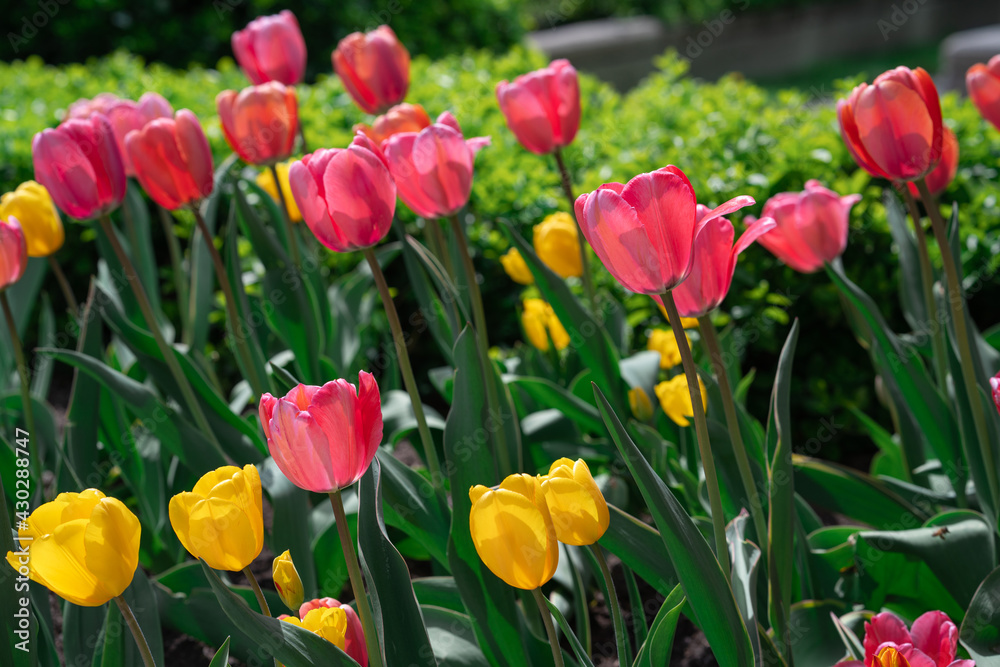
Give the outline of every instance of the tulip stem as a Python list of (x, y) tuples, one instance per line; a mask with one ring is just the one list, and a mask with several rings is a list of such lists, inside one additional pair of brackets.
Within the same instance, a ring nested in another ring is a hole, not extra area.
[(145, 667), (155, 667), (155, 662), (149, 645), (133, 612), (129, 605), (121, 595), (113, 597), (122, 615), (132, 634), (140, 652)]
[[(36, 429), (30, 393), (30, 382), (29, 371), (21, 340), (18, 334), (14, 317), (10, 307), (5, 289), (0, 291), (0, 302), (11, 340), (19, 377), (23, 412), (27, 432), (28, 448), (31, 459), (29, 464), (33, 470), (36, 484), (40, 486), (39, 491), (41, 491), (42, 479), (42, 464), (38, 442), (39, 434)], [(15, 436), (19, 435), (15, 429)]]
[(552, 619), (551, 612), (548, 608), (545, 597), (540, 588), (536, 588), (531, 591), (540, 611), (542, 619), (552, 651), (555, 667), (564, 667), (564, 663), (562, 653), (559, 642)]
[(703, 340), (711, 358), (714, 372), (719, 387), (728, 429), (740, 475), (761, 549), (765, 550), (767, 543), (767, 522), (762, 511), (762, 505), (757, 492), (757, 488), (739, 424), (733, 392), (726, 370), (721, 347), (716, 329), (710, 317), (706, 314), (698, 318), (699, 325)]
[(619, 661), (619, 665), (631, 665), (628, 648), (628, 639), (625, 632), (622, 613), (619, 601), (608, 564), (602, 548), (599, 544), (594, 543), (589, 546), (597, 561), (605, 583), (607, 597), (606, 602), (611, 614), (613, 623)]
[(166, 341), (159, 326), (144, 288), (137, 275), (134, 264), (122, 246), (109, 216), (106, 214), (101, 217), (101, 226), (121, 265), (126, 280), (131, 288), (148, 327), (173, 377), (198, 428), (225, 462), (231, 462), (231, 459), (222, 448), (201, 408), (199, 401), (178, 362), (173, 349)]
[(718, 479), (709, 438), (705, 408), (702, 398), (697, 370), (689, 344), (671, 291), (667, 290), (662, 297), (666, 313), (676, 339), (688, 385), (699, 450), (706, 481), (706, 485), (711, 508), (716, 555), (727, 582), (731, 579), (728, 558), (728, 549), (725, 530), (725, 522)]
[(455, 278), (455, 270), (446, 240), (440, 226), (440, 221), (437, 219), (426, 219), (426, 225), (429, 230), (429, 234), (428, 239), (432, 246), (432, 249), (445, 268), (450, 279), (454, 282)]
[(224, 293), (225, 305), (231, 329), (230, 335), (234, 341), (234, 347), (237, 353), (242, 359), (242, 363), (253, 391), (257, 396), (261, 396), (267, 389), (259, 376), (251, 355), (247, 347), (246, 337), (241, 334), (239, 324), (240, 320), (236, 307), (236, 302), (233, 290), (220, 254), (214, 244), (214, 237), (196, 204), (192, 204), (191, 208), (208, 249), (214, 266), (217, 279)]
[(193, 334), (191, 323), (191, 316), (186, 277), (187, 273), (183, 270), (182, 255), (179, 242), (173, 228), (174, 220), (168, 211), (163, 207), (157, 204), (156, 206), (166, 240), (172, 268), (174, 286), (182, 330), (182, 341), (188, 348), (192, 344)]
[(277, 171), (276, 165), (272, 164), (269, 167), (278, 195), (283, 215), (283, 220), (288, 238), (290, 250), (293, 262), (296, 267), (300, 266), (300, 256), (297, 239), (295, 235), (294, 225), (291, 220), (290, 214), (283, 187)]
[(443, 482), (435, 444), (428, 427), (416, 381), (408, 353), (404, 334), (384, 275), (373, 250), (369, 247), (362, 251), (369, 265), (376, 283), (391, 330), (404, 385), (409, 394), (432, 484), (435, 488), (439, 488)]
[(304, 154), (309, 154), (308, 146), (303, 125), (300, 121), (298, 124), (298, 132), (301, 142), (300, 150)]
[(921, 178), (916, 184), (929, 216), (934, 234), (941, 252), (942, 260), (948, 285), (947, 300), (950, 307), (957, 340), (965, 391), (969, 401), (984, 467), (994, 508), (1000, 503), (1000, 483), (997, 476), (997, 469), (982, 401), (979, 394), (979, 389), (965, 317), (964, 297), (959, 269), (956, 265), (947, 236), (947, 230), (936, 201), (926, 184), (925, 179)]
[(61, 268), (52, 255), (48, 255), (47, 259), (50, 267), (57, 280), (67, 305), (72, 317), (77, 318), (79, 311), (79, 305), (76, 299), (65, 275)]
[(496, 387), (493, 363), (489, 356), (489, 344), (484, 307), (472, 258), (466, 238), (464, 227), (456, 214), (450, 217), (451, 227), (458, 246), (468, 287), (477, 337), (487, 401), (491, 419), (496, 419), (499, 426), (494, 432), (497, 449), (498, 466), (501, 477), (505, 477), (513, 472), (505, 428), (500, 420), (502, 415)]
[(553, 153), (560, 175), (562, 187), (570, 207), (570, 214), (576, 222), (576, 226), (581, 258), (582, 274), (582, 280), (585, 293), (592, 309), (596, 312), (597, 305), (595, 289), (589, 263), (588, 244), (575, 214), (575, 201), (570, 174), (565, 164), (560, 148), (556, 148)]
[(369, 656), (369, 667), (382, 667), (383, 662), (381, 650), (370, 604), (365, 589), (362, 574), (356, 553), (354, 543), (347, 524), (347, 520), (340, 489), (335, 489), (329, 493), (335, 521), (348, 570), (350, 582), (355, 598), (358, 614), (362, 624)]
[(247, 579), (254, 593), (262, 614), (266, 616), (271, 616), (269, 606), (257, 579), (248, 566), (242, 569), (244, 575)]

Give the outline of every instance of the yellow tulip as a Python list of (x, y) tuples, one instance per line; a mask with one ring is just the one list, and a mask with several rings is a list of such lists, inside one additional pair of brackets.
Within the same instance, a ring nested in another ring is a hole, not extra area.
[(309, 611), (301, 620), (294, 616), (283, 616), (281, 620), (305, 629), (319, 636), (336, 645), (340, 650), (345, 650), (347, 626), (347, 619), (346, 612), (338, 607), (318, 607)]
[(564, 212), (557, 212), (548, 216), (533, 229), (533, 245), (539, 259), (557, 274), (564, 278), (581, 276), (583, 268), (577, 226), (572, 216)]
[(137, 518), (120, 500), (107, 497), (98, 489), (88, 489), (80, 493), (61, 493), (54, 500), (37, 507), (19, 528), (18, 539), (27, 552), (7, 552), (7, 561), (12, 567), (71, 603), (82, 606), (99, 606), (122, 594), (130, 585), (137, 567), (141, 527)]
[(45, 187), (34, 181), (29, 180), (20, 184), (15, 190), (0, 197), (0, 219), (5, 219), (12, 216), (16, 218), (21, 225), (26, 240), (28, 256), (33, 257), (46, 257), (53, 254), (61, 248), (65, 239), (65, 232), (60, 217), (51, 197)]
[(563, 350), (569, 345), (570, 337), (556, 315), (550, 304), (540, 299), (533, 298), (523, 300), (522, 324), (529, 342), (540, 351), (548, 351), (550, 338), (556, 350)]
[(642, 387), (636, 387), (629, 390), (628, 395), (629, 404), (633, 415), (636, 419), (645, 422), (650, 420), (653, 415), (653, 407), (649, 397)]
[(287, 550), (273, 560), (272, 569), (272, 578), (278, 593), (285, 605), (290, 609), (297, 611), (304, 601), (304, 591), (302, 582), (290, 555), (291, 551)]
[(609, 526), (610, 516), (606, 501), (592, 476), (586, 463), (581, 458), (574, 462), (566, 457), (553, 462), (541, 485), (558, 541), (566, 544), (580, 546), (593, 544), (601, 538)]
[[(680, 364), (682, 360), (677, 340), (674, 335), (673, 331), (668, 329), (655, 329), (650, 334), (647, 345), (647, 350), (656, 351), (660, 353), (660, 369), (668, 369)], [(690, 340), (688, 337), (688, 343), (690, 346)]]
[[(698, 327), (698, 318), (682, 317), (681, 320), (682, 327), (685, 329), (694, 328)], [(663, 305), (658, 303), (658, 307), (665, 320), (669, 323), (669, 318)]]
[(204, 560), (210, 567), (221, 570), (238, 571), (247, 567), (261, 552), (263, 544), (262, 493), (259, 473), (252, 464), (241, 469), (234, 466), (225, 466), (204, 475), (196, 484), (192, 492), (183, 492), (174, 496), (169, 503), (169, 519), (183, 546), (193, 555)]
[(508, 252), (500, 257), (501, 264), (508, 276), (517, 283), (524, 285), (529, 285), (534, 283), (534, 277), (517, 248), (511, 248)]
[[(681, 374), (658, 384), (655, 388), (655, 392), (662, 408), (669, 417), (680, 426), (688, 426), (694, 413), (686, 376)], [(701, 391), (702, 405), (704, 409), (707, 405), (707, 394), (703, 383), (699, 377), (699, 386)]]
[(894, 647), (888, 646), (881, 649), (874, 658), (873, 663), (873, 667), (910, 667), (910, 662)]
[[(276, 163), (275, 167), (281, 184), (282, 193), (288, 209), (289, 218), (293, 222), (298, 222), (302, 220), (302, 215), (292, 194), (289, 182), (289, 169), (292, 161)], [(256, 181), (259, 186), (266, 191), (279, 206), (281, 201), (270, 169), (266, 169), (257, 176)]]
[(554, 574), (558, 563), (558, 545), (553, 524), (545, 499), (540, 479), (529, 474), (509, 475), (495, 490), (479, 485), (470, 489), (469, 496), (472, 503), (470, 514), (470, 532), (480, 558), (495, 575), (511, 586), (526, 590), (533, 590), (548, 582)]

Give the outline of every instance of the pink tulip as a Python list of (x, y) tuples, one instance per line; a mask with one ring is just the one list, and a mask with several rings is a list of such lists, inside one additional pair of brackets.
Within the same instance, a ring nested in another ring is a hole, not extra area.
[(103, 114), (95, 114), (87, 119), (72, 119), (53, 129), (47, 129), (35, 135), (31, 146), (35, 170), (35, 179), (45, 187), (58, 207), (73, 218), (88, 219), (107, 213), (121, 204), (126, 190), (126, 176), (121, 155), (109, 120)]
[(0, 292), (20, 279), (25, 272), (28, 260), (26, 240), (20, 224), (17, 219), (12, 216), (5, 220), (0, 218)]
[[(687, 278), (674, 289), (673, 293), (679, 313), (684, 317), (699, 317), (708, 313), (720, 305), (730, 288), (738, 256), (743, 251), (759, 237), (775, 227), (777, 223), (768, 218), (757, 220), (748, 227), (734, 246), (734, 227), (727, 218), (717, 217), (706, 224), (695, 240), (691, 270)], [(705, 205), (697, 204), (696, 220), (701, 221), (711, 211)]]
[(986, 65), (978, 63), (969, 68), (966, 77), (967, 90), (970, 98), (979, 111), (983, 118), (1000, 130), (1000, 54), (992, 57)]
[(310, 229), (321, 243), (332, 250), (342, 252), (370, 247), (378, 243), (390, 230), (396, 203), (396, 185), (378, 148), (364, 135), (359, 133), (347, 149), (321, 149), (292, 164), (289, 171), (289, 183), (296, 203)]
[(754, 203), (754, 198), (747, 196), (739, 196), (708, 212), (698, 221), (695, 192), (685, 174), (677, 167), (671, 165), (656, 171), (637, 175), (626, 184), (606, 183), (592, 193), (579, 195), (575, 203), (576, 218), (587, 240), (605, 266), (623, 286), (634, 292), (658, 296), (681, 283), (690, 273), (695, 237), (712, 220)]
[[(955, 659), (956, 655), (958, 636), (957, 626), (942, 611), (930, 611), (918, 617), (908, 631), (903, 621), (889, 611), (874, 615), (870, 622), (866, 622), (864, 644), (865, 654), (864, 667), (873, 667), (876, 663), (875, 657), (884, 647), (895, 647), (912, 667), (975, 667), (972, 660)], [(835, 666), (861, 665), (860, 661), (844, 661)]]
[(297, 98), (294, 90), (277, 81), (246, 87), (238, 93), (232, 90), (223, 91), (215, 98), (223, 133), (233, 150), (246, 162), (257, 165), (271, 165), (286, 159), (292, 154), (298, 130), (298, 115)]
[(197, 118), (191, 111), (184, 109), (177, 112), (175, 118), (154, 120), (142, 129), (130, 132), (126, 139), (127, 152), (135, 167), (137, 179), (153, 200), (168, 210), (174, 210), (187, 204), (197, 202), (211, 194), (213, 187), (213, 163), (211, 151), (203, 130)]
[(91, 100), (81, 99), (70, 106), (66, 119), (80, 118), (85, 119), (97, 111), (107, 116), (114, 132), (115, 140), (122, 157), (127, 176), (135, 176), (135, 171), (125, 148), (125, 137), (130, 131), (141, 129), (150, 122), (158, 118), (169, 118), (173, 116), (173, 109), (163, 97), (153, 91), (142, 94), (138, 102), (119, 98), (111, 93), (102, 93)]
[(88, 119), (93, 113), (100, 113), (107, 115), (111, 107), (124, 100), (113, 93), (103, 92), (90, 99), (82, 98), (70, 104), (67, 110), (65, 120), (76, 119)]
[[(763, 215), (774, 219), (778, 226), (760, 238), (759, 243), (796, 271), (810, 273), (819, 270), (826, 263), (840, 256), (846, 248), (849, 229), (849, 216), (851, 207), (861, 199), (861, 195), (840, 196), (822, 186), (818, 181), (811, 180), (806, 183), (806, 189), (799, 193), (786, 192), (777, 194), (767, 201), (763, 210)], [(748, 224), (753, 220), (748, 216)]]
[(400, 43), (393, 30), (384, 24), (369, 33), (355, 32), (342, 39), (332, 54), (333, 67), (356, 104), (365, 112), (375, 114), (383, 113), (405, 98), (409, 83), (410, 56), (405, 47)]
[(329, 382), (321, 387), (299, 384), (281, 399), (266, 393), (260, 399), (259, 414), (270, 452), (277, 466), (292, 483), (301, 488), (320, 493), (346, 488), (358, 480), (368, 469), (382, 439), (383, 427), (379, 391), (374, 376), (363, 371), (359, 373), (359, 389), (342, 379)]
[(345, 653), (363, 667), (367, 667), (368, 661), (367, 648), (362, 624), (357, 614), (350, 605), (344, 604), (333, 598), (326, 597), (309, 601), (302, 604), (299, 610), (299, 618), (303, 619), (309, 611), (318, 608), (340, 608), (344, 610), (347, 618), (347, 624)]
[[(957, 173), (959, 154), (958, 140), (953, 131), (946, 127), (943, 130), (943, 145), (941, 158), (936, 167), (925, 177), (927, 187), (931, 194), (936, 196), (945, 191), (954, 179)], [(914, 197), (920, 199), (919, 188), (912, 182), (907, 182), (906, 186)]]
[(577, 73), (568, 60), (555, 60), (548, 67), (517, 77), (511, 84), (504, 80), (496, 85), (496, 93), (500, 108), (510, 129), (525, 148), (537, 154), (545, 154), (572, 143), (579, 128), (580, 116), (580, 95)]
[(233, 33), (231, 40), (234, 55), (241, 68), (253, 85), (261, 84), (273, 80), (290, 86), (301, 82), (305, 71), (307, 54), (306, 47), (299, 25), (294, 14), (287, 9), (275, 15), (259, 17), (250, 22), (244, 29)]
[(399, 196), (407, 206), (420, 216), (427, 218), (438, 218), (454, 214), (468, 202), (471, 193), (474, 154), (491, 141), (487, 136), (465, 140), (457, 121), (451, 113), (443, 112), (435, 123), (417, 133), (411, 132), (398, 133), (388, 138), (381, 146), (397, 187)]
[(995, 405), (1000, 413), (1000, 372), (999, 372), (990, 379), (991, 392)]

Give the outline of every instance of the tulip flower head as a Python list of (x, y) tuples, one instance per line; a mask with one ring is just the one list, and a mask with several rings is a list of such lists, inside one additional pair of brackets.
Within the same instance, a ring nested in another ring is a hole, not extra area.
[(848, 661), (839, 663), (835, 667), (861, 666), (868, 667), (905, 667), (909, 665), (916, 667), (975, 667), (972, 660), (956, 659), (958, 636), (958, 629), (945, 613), (939, 611), (929, 611), (917, 618), (909, 630), (901, 619), (891, 612), (876, 613), (865, 625), (864, 647), (865, 661)]
[(196, 204), (212, 193), (214, 181), (213, 158), (207, 139), (197, 117), (190, 110), (182, 109), (172, 118), (154, 120), (141, 129), (130, 132), (126, 139), (126, 149), (138, 180), (153, 200), (166, 209), (173, 210), (192, 204)]
[(23, 551), (7, 552), (7, 562), (23, 576), (27, 576), (73, 604), (90, 607), (100, 606), (123, 593), (131, 583), (138, 564), (141, 525), (136, 516), (118, 499), (107, 497), (98, 489), (88, 489), (79, 493), (61, 493), (55, 499), (36, 508), (18, 532)]
[(594, 544), (603, 536), (609, 526), (610, 518), (607, 503), (591, 474), (587, 464), (581, 459), (574, 461), (562, 457), (551, 465), (548, 475), (543, 478), (542, 488), (556, 534), (556, 538), (565, 544), (581, 546)]
[(247, 87), (238, 93), (232, 90), (222, 91), (215, 99), (223, 132), (229, 145), (246, 163), (258, 165), (270, 165), (287, 159), (292, 154), (298, 130), (298, 113), (297, 98), (294, 90), (277, 81)]
[(15, 218), (20, 223), (27, 245), (27, 253), (29, 257), (46, 257), (55, 253), (62, 247), (65, 237), (64, 229), (56, 207), (49, 193), (41, 184), (30, 180), (20, 184), (14, 191), (6, 193), (0, 198), (0, 220)]
[(17, 218), (0, 216), (0, 292), (19, 280), (26, 270), (28, 259), (26, 239), (20, 224)]
[(303, 585), (288, 549), (274, 559), (272, 565), (272, 578), (276, 589), (283, 602), (288, 608), (296, 610), (303, 604), (304, 594)]
[(468, 494), (472, 503), (470, 514), (470, 532), (477, 552), (484, 564), (498, 577), (511, 586), (526, 590), (536, 589), (548, 582), (554, 574), (558, 563), (559, 552), (556, 534), (545, 498), (540, 479), (530, 475), (519, 474), (508, 476), (495, 490), (478, 484)]
[(347, 623), (346, 627), (344, 651), (362, 667), (368, 667), (368, 656), (363, 627), (359, 617), (352, 607), (341, 603), (335, 599), (327, 597), (304, 602), (299, 609), (299, 618), (303, 619), (313, 610), (319, 608), (339, 608), (344, 611)]
[(628, 391), (628, 397), (630, 409), (633, 416), (639, 421), (646, 422), (652, 418), (653, 414), (653, 407), (649, 396), (645, 390), (641, 387), (634, 387)]
[(437, 218), (452, 215), (465, 206), (471, 194), (474, 154), (490, 142), (489, 138), (480, 137), (466, 140), (456, 119), (447, 111), (440, 115), (435, 123), (417, 133), (406, 132), (393, 135), (381, 145), (402, 201), (417, 214), (426, 218)]
[(339, 607), (316, 607), (300, 618), (285, 615), (281, 616), (280, 620), (305, 629), (319, 636), (343, 650), (345, 649), (345, 635), (347, 631), (347, 617), (344, 609)]
[[(758, 238), (759, 243), (793, 269), (803, 273), (815, 272), (844, 252), (848, 240), (850, 208), (862, 198), (856, 194), (842, 197), (822, 186), (818, 181), (811, 180), (806, 183), (806, 190), (798, 193), (779, 193), (767, 201), (763, 210), (763, 216), (774, 220), (777, 226)], [(755, 225), (755, 218), (748, 216), (747, 225)]]
[(534, 277), (518, 249), (511, 247), (500, 259), (503, 268), (509, 277), (517, 283), (523, 285), (530, 285), (534, 283)]
[[(650, 334), (647, 343), (647, 350), (659, 352), (660, 356), (660, 368), (666, 370), (674, 367), (681, 363), (682, 360), (677, 339), (671, 329), (654, 329)], [(690, 338), (685, 334), (689, 348), (690, 346)]]
[(259, 473), (253, 465), (246, 465), (242, 469), (234, 466), (223, 466), (202, 476), (191, 492), (182, 492), (172, 497), (169, 504), (169, 517), (172, 527), (186, 550), (194, 556), (203, 560), (215, 570), (242, 571), (261, 553), (263, 545), (262, 489)]
[(369, 33), (355, 32), (342, 39), (332, 55), (334, 69), (358, 107), (367, 113), (380, 114), (404, 100), (409, 83), (410, 56), (405, 47), (400, 43), (392, 29), (384, 24)]
[[(689, 425), (694, 413), (686, 374), (679, 374), (670, 379), (656, 385), (655, 392), (662, 408), (669, 418), (680, 426), (685, 427)], [(707, 412), (707, 394), (703, 383), (699, 376), (699, 387), (701, 392), (702, 406)]]
[(518, 77), (512, 82), (502, 81), (496, 85), (496, 94), (500, 108), (511, 131), (526, 149), (537, 154), (546, 154), (572, 143), (578, 131), (580, 120), (580, 94), (577, 72), (567, 59), (555, 60), (546, 67)]
[(234, 56), (247, 78), (255, 85), (276, 81), (286, 85), (294, 85), (301, 82), (305, 71), (307, 54), (305, 43), (295, 15), (290, 10), (284, 10), (275, 15), (258, 17), (252, 21), (242, 30), (234, 32), (231, 39)]
[(930, 172), (940, 159), (943, 141), (941, 108), (937, 90), (929, 74), (921, 68), (897, 67), (878, 76), (871, 85), (863, 83), (855, 88), (848, 99), (838, 101), (837, 110), (842, 137), (855, 162), (872, 175), (894, 181), (906, 181), (917, 180)]
[(100, 113), (106, 116), (111, 124), (115, 140), (122, 157), (124, 167), (127, 176), (135, 176), (135, 172), (125, 146), (125, 138), (132, 130), (140, 130), (147, 124), (158, 118), (172, 118), (173, 109), (167, 100), (157, 93), (149, 91), (143, 94), (137, 102), (119, 98), (113, 94), (103, 93), (90, 100), (79, 100), (69, 107), (66, 119), (87, 119), (94, 113)]
[(359, 373), (358, 388), (341, 378), (321, 386), (298, 385), (285, 396), (277, 398), (266, 392), (260, 400), (259, 414), (270, 452), (279, 468), (292, 483), (301, 488), (319, 493), (326, 493), (351, 486), (366, 472), (382, 440), (383, 426), (379, 390), (373, 375), (363, 371)]
[(753, 197), (739, 196), (714, 209), (698, 220), (695, 193), (688, 179), (680, 169), (671, 165), (653, 172), (637, 175), (626, 184), (606, 183), (592, 193), (580, 195), (575, 202), (576, 217), (589, 243), (605, 266), (623, 286), (634, 292), (658, 296), (681, 283), (690, 272), (695, 236), (712, 220), (754, 203)]
[[(945, 191), (954, 179), (958, 169), (959, 147), (957, 138), (952, 130), (946, 127), (943, 130), (943, 146), (941, 158), (937, 165), (925, 178), (927, 187), (931, 194), (936, 196)], [(920, 199), (920, 193), (916, 185), (912, 182), (908, 182), (906, 186), (915, 198)]]
[(570, 344), (570, 337), (556, 315), (550, 304), (541, 299), (529, 298), (522, 301), (522, 325), (529, 342), (537, 349), (544, 351), (549, 349), (550, 342), (559, 351), (564, 349)]
[(541, 261), (562, 278), (580, 277), (583, 271), (578, 232), (576, 224), (570, 214), (563, 212), (557, 212), (548, 216), (539, 224), (533, 227), (533, 243), (535, 251)]
[(990, 378), (989, 382), (990, 382), (992, 396), (999, 413), (1000, 411), (1000, 371), (997, 374)]
[(422, 106), (418, 104), (401, 103), (390, 108), (385, 114), (378, 116), (371, 126), (362, 123), (354, 126), (354, 132), (361, 132), (370, 138), (378, 146), (392, 135), (407, 132), (418, 132), (431, 125), (431, 120)]
[(1000, 131), (1000, 54), (992, 57), (987, 64), (978, 63), (974, 65), (967, 71), (966, 82), (969, 97), (984, 118)]
[(299, 222), (303, 219), (302, 214), (295, 200), (289, 181), (289, 173), (292, 161), (278, 163), (274, 165), (281, 187), (281, 195), (279, 193), (270, 169), (265, 169), (258, 174), (255, 180), (258, 185), (269, 194), (276, 203), (280, 203), (282, 195), (288, 208), (289, 219), (293, 222)]
[(347, 149), (321, 149), (292, 164), (289, 170), (289, 183), (293, 198), (309, 228), (321, 243), (335, 252), (342, 252), (370, 247), (378, 243), (389, 231), (395, 210), (397, 187), (378, 148), (362, 134), (358, 134)]
[(111, 124), (103, 114), (95, 114), (86, 119), (71, 119), (52, 129), (47, 129), (33, 136), (32, 151), (36, 181), (44, 186), (58, 207), (73, 218), (84, 220), (105, 214), (121, 205), (126, 189), (126, 175), (122, 159)]

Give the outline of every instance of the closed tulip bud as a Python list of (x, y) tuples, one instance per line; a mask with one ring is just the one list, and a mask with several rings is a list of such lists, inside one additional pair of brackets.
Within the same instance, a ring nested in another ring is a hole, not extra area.
[(286, 159), (292, 154), (298, 130), (298, 115), (297, 98), (294, 90), (276, 81), (266, 83), (245, 88), (238, 93), (232, 90), (222, 91), (215, 99), (224, 136), (231, 147), (245, 162), (257, 165), (271, 165)]
[(566, 348), (570, 342), (570, 337), (556, 315), (550, 304), (541, 299), (530, 298), (523, 301), (522, 324), (529, 342), (537, 349), (544, 351), (549, 350), (550, 340), (555, 349), (560, 351)]
[[(689, 419), (693, 417), (694, 413), (686, 375), (680, 374), (655, 386), (655, 392), (662, 408), (669, 418), (680, 426), (685, 427), (689, 425)], [(699, 376), (699, 385), (701, 392), (702, 406), (707, 412), (707, 394), (703, 383)]]
[[(826, 263), (838, 258), (845, 250), (848, 238), (850, 209), (861, 199), (860, 195), (840, 196), (822, 186), (818, 181), (811, 180), (806, 183), (806, 189), (799, 193), (779, 193), (767, 201), (763, 210), (764, 217), (771, 218), (777, 223), (772, 230), (759, 237), (758, 242), (793, 269), (805, 273), (817, 271)], [(748, 215), (747, 222), (751, 226), (756, 220)]]
[(26, 181), (18, 186), (14, 191), (6, 193), (0, 198), (0, 219), (16, 218), (20, 224), (27, 244), (27, 253), (29, 257), (46, 257), (53, 254), (61, 248), (65, 239), (65, 232), (57, 210), (47, 190), (40, 184), (34, 181)]
[(27, 247), (25, 236), (18, 220), (14, 217), (6, 217), (0, 216), (0, 292), (19, 280), (23, 275), (26, 269), (28, 260)]
[(555, 531), (545, 498), (540, 479), (530, 475), (509, 475), (495, 490), (479, 485), (470, 489), (469, 496), (472, 503), (470, 514), (470, 532), (478, 555), (491, 572), (509, 585), (523, 590), (533, 590), (547, 583), (553, 576), (558, 565), (559, 551)]
[(990, 379), (991, 391), (994, 402), (999, 412), (1000, 412), (1000, 372), (999, 372)]
[(276, 589), (284, 604), (292, 610), (296, 610), (303, 604), (304, 594), (303, 584), (290, 555), (291, 551), (287, 550), (274, 559), (272, 565), (272, 578)]
[(897, 67), (878, 76), (871, 85), (863, 83), (855, 88), (847, 100), (838, 100), (837, 111), (842, 137), (855, 162), (872, 175), (894, 181), (907, 181), (919, 179), (929, 173), (941, 158), (942, 144), (942, 117), (938, 93), (929, 74), (921, 68)]
[(653, 414), (653, 407), (650, 398), (646, 392), (642, 387), (634, 387), (628, 391), (628, 398), (631, 411), (634, 417), (639, 421), (646, 422), (652, 418)]
[(233, 33), (231, 40), (234, 56), (247, 78), (255, 85), (276, 81), (286, 85), (293, 85), (301, 82), (305, 71), (307, 55), (306, 46), (298, 23), (294, 14), (288, 10), (284, 10), (275, 15), (258, 17), (252, 21), (243, 29)]
[[(671, 329), (654, 329), (650, 334), (647, 343), (647, 350), (659, 352), (660, 356), (660, 368), (665, 370), (680, 364), (682, 360), (677, 340)], [(690, 338), (685, 334), (689, 347), (690, 345)]]
[(358, 134), (347, 149), (321, 149), (292, 164), (289, 170), (289, 184), (295, 201), (308, 227), (322, 244), (336, 252), (342, 252), (370, 247), (382, 240), (390, 229), (395, 209), (397, 187), (378, 149), (364, 135)]
[(332, 54), (333, 67), (348, 92), (362, 111), (374, 114), (382, 113), (405, 98), (409, 83), (410, 56), (405, 47), (400, 43), (392, 29), (384, 24), (369, 33), (355, 32), (342, 39)]
[(577, 226), (570, 214), (563, 212), (558, 212), (550, 215), (533, 228), (533, 243), (535, 251), (541, 261), (562, 278), (581, 277), (583, 269)]
[(119, 500), (106, 497), (100, 490), (88, 489), (79, 493), (61, 493), (55, 499), (36, 508), (18, 530), (18, 538), (26, 552), (7, 552), (7, 562), (23, 576), (27, 576), (73, 604), (90, 607), (100, 606), (123, 593), (131, 583), (138, 564), (141, 525), (135, 515)]
[(262, 490), (259, 473), (253, 465), (246, 465), (241, 469), (234, 466), (225, 466), (205, 474), (196, 484), (192, 492), (183, 492), (172, 497), (169, 504), (169, 519), (174, 530), (185, 549), (194, 556), (203, 560), (214, 569), (233, 571), (243, 570), (260, 554), (263, 544)]
[(712, 219), (726, 215), (755, 202), (750, 196), (736, 197), (706, 214), (698, 222), (695, 192), (681, 169), (671, 165), (653, 172), (638, 175), (626, 184), (608, 183), (591, 193), (581, 195), (575, 202), (576, 217), (586, 238), (604, 265), (624, 287), (634, 292), (652, 295), (660, 295), (682, 282), (689, 274), (696, 233)]
[(432, 124), (428, 115), (421, 105), (417, 104), (401, 103), (388, 110), (385, 114), (378, 116), (372, 125), (358, 124), (354, 126), (354, 131), (365, 133), (377, 146), (393, 135), (406, 132), (419, 132)]
[(196, 116), (190, 110), (182, 109), (172, 118), (154, 120), (141, 129), (130, 132), (126, 139), (126, 147), (139, 182), (154, 201), (168, 210), (174, 210), (190, 204), (196, 204), (212, 193), (214, 180), (213, 158), (206, 136)]
[(609, 526), (610, 518), (607, 502), (594, 480), (586, 463), (581, 458), (574, 462), (566, 457), (553, 462), (542, 484), (542, 488), (558, 541), (570, 545), (581, 546), (594, 544), (603, 536)]
[[(945, 191), (954, 179), (958, 171), (959, 148), (958, 141), (953, 131), (946, 127), (943, 131), (943, 146), (941, 158), (936, 167), (926, 176), (925, 181), (928, 189), (932, 195), (938, 195)], [(920, 199), (919, 188), (913, 183), (909, 181), (906, 185), (914, 197)]]
[(303, 219), (302, 214), (294, 198), (289, 179), (289, 174), (292, 161), (278, 163), (275, 165), (282, 192), (279, 194), (274, 178), (270, 169), (263, 170), (256, 178), (256, 183), (269, 194), (276, 203), (280, 203), (282, 195), (288, 208), (288, 214), (291, 222), (299, 222)]
[(261, 398), (259, 408), (260, 419), (270, 452), (277, 466), (292, 483), (301, 488), (320, 493), (346, 488), (358, 480), (367, 470), (382, 440), (383, 426), (379, 389), (373, 375), (361, 370), (357, 389), (345, 379), (331, 381), (322, 386), (297, 385), (285, 397), (277, 398), (266, 392)]
[(347, 630), (347, 619), (344, 609), (337, 607), (318, 607), (310, 611), (301, 619), (291, 616), (282, 616), (280, 620), (305, 629), (319, 636), (343, 650), (345, 649), (345, 634)]
[(330, 607), (342, 609), (346, 613), (347, 626), (345, 637), (345, 653), (363, 667), (368, 667), (368, 656), (363, 627), (359, 617), (352, 607), (341, 603), (335, 599), (327, 597), (304, 602), (299, 609), (299, 619), (304, 618), (313, 609)]
[(503, 81), (497, 84), (496, 93), (500, 108), (511, 131), (525, 148), (537, 154), (545, 154), (570, 144), (576, 136), (580, 121), (580, 94), (577, 72), (567, 59), (555, 60), (547, 67), (518, 77), (512, 82)]
[(967, 90), (970, 98), (984, 119), (985, 119), (1000, 131), (1000, 54), (991, 58), (987, 64), (977, 63), (968, 70), (966, 77)]
[(529, 285), (534, 283), (534, 277), (517, 248), (512, 248), (500, 258), (501, 263), (504, 270), (510, 278), (519, 284), (524, 285)]
[(120, 152), (111, 126), (107, 118), (99, 113), (85, 119), (72, 119), (53, 129), (47, 129), (33, 136), (32, 151), (36, 181), (45, 187), (58, 207), (74, 219), (90, 219), (110, 212), (121, 204), (126, 190), (126, 176)]

